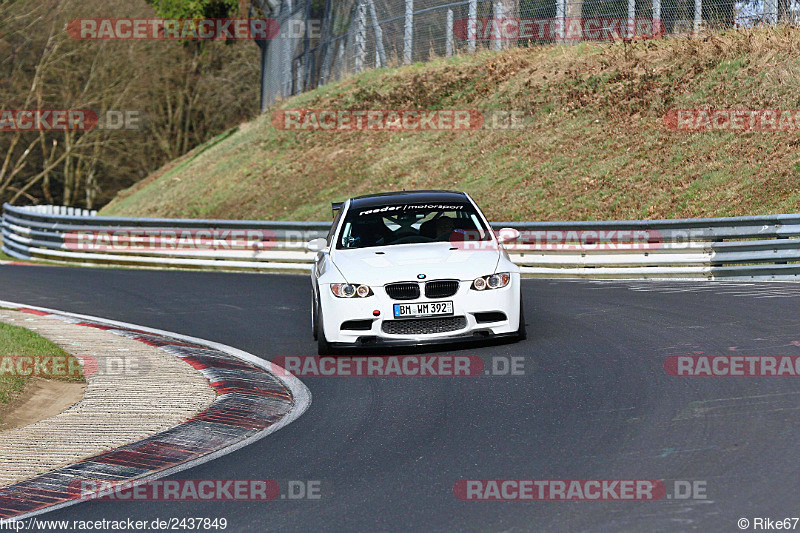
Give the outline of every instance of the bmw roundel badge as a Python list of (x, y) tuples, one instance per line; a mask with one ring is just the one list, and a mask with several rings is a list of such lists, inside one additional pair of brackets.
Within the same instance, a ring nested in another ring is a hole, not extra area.
[(417, 278), (421, 280), (426, 278), (426, 275), (424, 274), (419, 274), (418, 273)]

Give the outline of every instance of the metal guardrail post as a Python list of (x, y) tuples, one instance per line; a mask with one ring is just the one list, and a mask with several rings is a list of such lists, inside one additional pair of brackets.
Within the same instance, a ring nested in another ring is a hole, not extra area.
[(413, 34), (414, 12), (414, 0), (405, 0), (404, 36), (404, 43), (403, 47), (404, 55), (404, 64), (411, 64), (413, 57)]
[(661, 0), (653, 0), (652, 13), (652, 27), (651, 32), (654, 38), (658, 35), (663, 35), (665, 30), (662, 24), (661, 19)]
[(502, 29), (503, 7), (500, 0), (495, 0), (493, 5), (494, 21), (494, 27), (497, 31), (497, 33), (493, 38), (492, 44), (495, 51), (499, 51), (503, 48)]
[(356, 45), (354, 69), (356, 73), (360, 73), (364, 67), (366, 52), (366, 6), (364, 0), (358, 0), (356, 8), (356, 30), (355, 41)]
[(627, 13), (627, 29), (626, 36), (629, 38), (634, 38), (636, 33), (636, 0), (628, 0)]
[(477, 29), (477, 0), (470, 0), (469, 4), (468, 25), (467, 24), (468, 50), (473, 53), (476, 49)]
[(454, 16), (452, 9), (447, 9), (447, 17), (446, 52), (446, 57), (452, 57), (453, 54), (454, 36), (453, 32)]
[(559, 29), (560, 27), (560, 34), (557, 36), (559, 41), (564, 41), (566, 37), (566, 22), (566, 0), (556, 0), (556, 24)]
[(694, 15), (693, 32), (695, 35), (699, 33), (701, 29), (702, 25), (702, 0), (695, 0), (694, 5)]

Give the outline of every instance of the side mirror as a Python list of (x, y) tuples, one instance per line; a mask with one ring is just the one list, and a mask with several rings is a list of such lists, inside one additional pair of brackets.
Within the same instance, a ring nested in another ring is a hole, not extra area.
[(502, 244), (514, 241), (518, 239), (521, 235), (519, 231), (515, 229), (511, 228), (504, 228), (498, 231), (497, 238), (499, 243)]
[(327, 249), (327, 240), (324, 238), (317, 238), (308, 242), (306, 245), (307, 250), (314, 252), (318, 252), (323, 251)]

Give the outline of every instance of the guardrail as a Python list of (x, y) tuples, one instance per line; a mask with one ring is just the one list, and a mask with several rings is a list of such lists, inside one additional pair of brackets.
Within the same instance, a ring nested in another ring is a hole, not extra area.
[[(512, 260), (521, 266), (523, 274), (534, 277), (618, 278), (643, 279), (675, 278), (800, 280), (800, 214), (744, 217), (639, 221), (574, 222), (509, 222), (492, 224), (495, 229), (510, 227), (521, 232), (520, 238), (506, 246)], [(330, 222), (301, 222), (101, 217), (92, 211), (52, 206), (18, 207), (4, 204), (2, 220), (3, 253), (22, 260), (37, 259), (54, 262), (147, 267), (210, 268), (278, 271), (311, 269), (315, 254), (304, 249), (310, 239), (327, 236)], [(202, 247), (177, 245), (186, 237), (207, 243)]]

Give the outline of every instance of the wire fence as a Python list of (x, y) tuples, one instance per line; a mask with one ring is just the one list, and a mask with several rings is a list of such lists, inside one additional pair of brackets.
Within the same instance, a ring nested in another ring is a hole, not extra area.
[(264, 107), (276, 101), (368, 69), (386, 67), (479, 50), (558, 43), (573, 44), (585, 41), (662, 38), (696, 33), (700, 31), (778, 23), (796, 23), (800, 9), (800, 0), (450, 0), (281, 0), (271, 15), (281, 26), (280, 35), (268, 43), (264, 65)]

